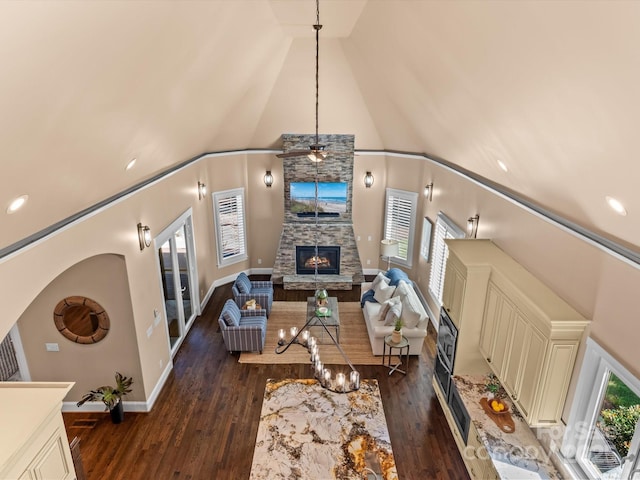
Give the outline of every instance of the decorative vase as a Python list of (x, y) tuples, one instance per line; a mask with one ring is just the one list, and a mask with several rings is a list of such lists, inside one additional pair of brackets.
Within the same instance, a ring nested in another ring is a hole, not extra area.
[(112, 418), (112, 423), (117, 424), (121, 423), (122, 422), (124, 418), (124, 414), (123, 405), (122, 401), (120, 401), (110, 410), (111, 420)]
[(401, 342), (402, 338), (402, 330), (393, 330), (392, 335), (392, 342), (397, 344)]
[(327, 304), (328, 293), (326, 289), (317, 289), (315, 292), (316, 306), (320, 307), (322, 306), (326, 306)]

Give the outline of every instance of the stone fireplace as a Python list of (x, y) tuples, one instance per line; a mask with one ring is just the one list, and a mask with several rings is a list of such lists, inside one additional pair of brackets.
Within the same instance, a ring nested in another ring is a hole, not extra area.
[[(352, 215), (353, 163), (354, 135), (320, 135), (318, 140), (332, 152), (322, 163), (314, 164), (306, 156), (283, 158), (285, 216), (282, 231), (271, 280), (276, 284), (282, 284), (285, 289), (313, 290), (319, 288), (338, 290), (350, 290), (354, 283), (358, 285), (364, 281), (364, 276), (353, 229)], [(315, 182), (317, 176), (318, 182), (342, 184), (346, 184), (346, 197), (342, 203), (343, 207), (331, 215), (319, 216), (297, 213), (292, 209), (291, 184), (298, 182)], [(283, 151), (305, 149), (316, 140), (314, 135), (283, 134)], [(298, 270), (299, 252), (298, 246), (306, 250), (302, 271)], [(318, 275), (316, 278), (314, 261), (318, 262)], [(318, 244), (318, 259), (313, 259)], [(332, 269), (325, 269), (327, 263), (332, 265)], [(324, 250), (334, 245), (333, 251)], [(304, 263), (310, 259), (305, 270)]]

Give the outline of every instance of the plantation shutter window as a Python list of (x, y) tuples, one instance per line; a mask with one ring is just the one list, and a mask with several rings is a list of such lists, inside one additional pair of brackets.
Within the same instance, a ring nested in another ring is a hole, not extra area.
[(217, 246), (218, 266), (224, 266), (228, 265), (247, 259), (245, 216), (244, 205), (244, 189), (235, 189), (213, 193)]
[(431, 296), (442, 305), (442, 294), (444, 282), (446, 262), (448, 257), (448, 248), (444, 239), (465, 238), (465, 233), (456, 224), (443, 213), (439, 211), (434, 229), (434, 235), (431, 260), (431, 267), (429, 283), (429, 291)]
[(399, 252), (397, 256), (393, 258), (393, 262), (409, 267), (412, 265), (412, 256), (418, 193), (392, 189), (387, 189), (386, 194), (386, 202), (384, 232), (384, 239), (395, 240), (398, 242)]

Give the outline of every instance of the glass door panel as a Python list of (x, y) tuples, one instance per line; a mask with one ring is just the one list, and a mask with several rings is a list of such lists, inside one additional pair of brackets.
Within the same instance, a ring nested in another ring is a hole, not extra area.
[(175, 240), (177, 259), (177, 264), (179, 271), (179, 276), (180, 290), (182, 299), (183, 319), (183, 324), (187, 324), (191, 320), (194, 315), (194, 311), (192, 303), (191, 286), (191, 278), (189, 274), (189, 261), (188, 242), (186, 242), (186, 235), (184, 224), (175, 234)]
[(158, 251), (159, 270), (161, 275), (166, 319), (170, 348), (172, 356), (176, 353), (185, 336), (199, 312), (199, 298), (197, 286), (193, 286), (197, 275), (195, 260), (195, 250), (190, 212), (186, 212), (156, 237), (156, 245), (161, 245)]
[(165, 307), (167, 325), (171, 350), (173, 350), (181, 337), (180, 319), (182, 312), (178, 301), (179, 295), (176, 289), (176, 284), (174, 274), (174, 262), (171, 245), (171, 238), (163, 243), (159, 251), (159, 259)]

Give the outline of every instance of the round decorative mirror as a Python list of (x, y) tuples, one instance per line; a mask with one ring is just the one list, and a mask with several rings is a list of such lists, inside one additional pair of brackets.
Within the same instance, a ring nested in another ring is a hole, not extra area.
[(96, 343), (103, 339), (107, 334), (110, 327), (110, 320), (105, 310), (95, 301), (83, 296), (71, 296), (64, 299), (57, 304), (54, 310), (54, 322), (59, 332), (67, 338), (77, 343), (86, 344)]

